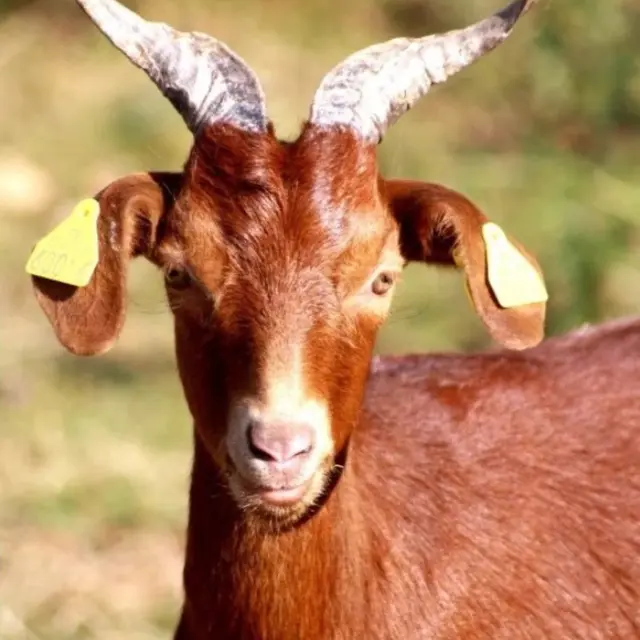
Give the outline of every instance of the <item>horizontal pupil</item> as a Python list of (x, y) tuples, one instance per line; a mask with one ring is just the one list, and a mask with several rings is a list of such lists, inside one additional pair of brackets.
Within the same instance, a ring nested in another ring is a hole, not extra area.
[(168, 281), (174, 283), (178, 282), (185, 281), (188, 275), (183, 271), (178, 269), (172, 269), (167, 272), (166, 277)]

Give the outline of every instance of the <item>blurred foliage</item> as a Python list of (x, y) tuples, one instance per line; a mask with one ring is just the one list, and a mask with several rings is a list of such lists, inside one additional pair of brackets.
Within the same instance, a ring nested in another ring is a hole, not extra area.
[[(189, 422), (174, 369), (171, 322), (154, 269), (141, 262), (132, 265), (128, 324), (113, 354), (85, 362), (63, 353), (34, 301), (23, 267), (32, 244), (79, 200), (127, 171), (179, 168), (189, 148), (190, 138), (180, 119), (142, 73), (132, 68), (100, 35), (71, 0), (0, 0), (0, 265), (3, 282), (0, 315), (0, 638), (94, 639), (148, 639), (168, 636), (179, 600), (180, 567), (190, 443)], [(384, 173), (441, 182), (466, 194), (537, 255), (543, 265), (550, 294), (547, 331), (551, 335), (583, 324), (638, 311), (640, 282), (640, 4), (637, 0), (573, 1), (542, 0), (500, 49), (438, 88), (392, 129), (379, 151)], [(354, 49), (397, 35), (419, 35), (460, 26), (494, 10), (499, 0), (351, 0), (347, 3), (323, 0), (129, 0), (127, 4), (149, 17), (215, 34), (243, 55), (262, 77), (275, 127), (284, 138), (295, 137), (322, 74)], [(381, 351), (477, 349), (490, 345), (484, 329), (469, 306), (459, 273), (414, 266), (409, 268), (378, 346)]]

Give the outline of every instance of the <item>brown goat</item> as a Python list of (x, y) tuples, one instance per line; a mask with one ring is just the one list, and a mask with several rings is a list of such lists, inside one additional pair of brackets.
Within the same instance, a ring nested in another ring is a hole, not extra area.
[[(545, 302), (501, 307), (489, 281), (482, 227), (487, 218), (464, 196), (438, 185), (382, 179), (376, 166), (376, 147), (386, 127), (429, 89), (501, 42), (532, 0), (518, 0), (497, 15), (465, 30), (418, 40), (394, 40), (351, 56), (326, 77), (314, 101), (310, 119), (295, 143), (280, 143), (266, 117), (260, 85), (243, 62), (219, 42), (201, 34), (177, 34), (164, 25), (147, 23), (112, 0), (77, 0), (116, 45), (151, 76), (184, 117), (196, 140), (182, 174), (140, 174), (116, 181), (99, 194), (99, 263), (88, 286), (79, 288), (34, 277), (36, 295), (62, 343), (74, 353), (88, 355), (109, 350), (123, 325), (127, 264), (141, 254), (163, 269), (175, 320), (177, 362), (194, 425), (194, 452), (184, 584), (186, 599), (175, 639), (312, 640), (640, 638), (640, 398), (632, 381), (640, 377), (640, 322), (612, 323), (542, 343)], [(462, 266), (475, 309), (496, 341), (513, 350), (479, 354), (370, 359), (377, 331), (387, 314), (398, 273), (407, 261)], [(536, 261), (517, 245), (536, 270)]]

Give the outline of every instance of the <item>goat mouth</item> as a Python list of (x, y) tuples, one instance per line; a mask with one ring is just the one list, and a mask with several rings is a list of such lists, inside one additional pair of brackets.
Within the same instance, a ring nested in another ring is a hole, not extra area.
[(275, 506), (290, 506), (294, 505), (302, 500), (308, 490), (310, 482), (293, 486), (288, 486), (276, 488), (266, 487), (260, 487), (254, 490), (255, 495), (263, 502)]
[(243, 477), (237, 471), (229, 474), (229, 484), (231, 492), (241, 509), (257, 515), (263, 515), (271, 521), (283, 521), (296, 520), (303, 515), (314, 502), (317, 496), (322, 490), (324, 483), (322, 473), (317, 473), (302, 483), (269, 485), (261, 484), (256, 484)]
[(239, 478), (244, 493), (251, 496), (253, 502), (258, 502), (265, 506), (282, 507), (292, 507), (302, 502), (308, 493), (313, 482), (313, 478), (302, 483), (289, 485), (271, 486), (264, 485), (258, 486), (250, 484)]
[(226, 475), (230, 493), (240, 510), (249, 516), (256, 516), (260, 519), (265, 519), (271, 525), (279, 527), (293, 524), (313, 513), (323, 504), (327, 486), (335, 476), (332, 472), (335, 466), (333, 458), (328, 457), (308, 476), (294, 479), (280, 478), (271, 482), (265, 478), (257, 478), (241, 472), (236, 466), (230, 456), (227, 456)]

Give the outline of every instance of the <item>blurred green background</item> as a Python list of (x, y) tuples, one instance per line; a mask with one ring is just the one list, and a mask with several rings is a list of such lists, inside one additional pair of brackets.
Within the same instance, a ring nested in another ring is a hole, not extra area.
[[(143, 74), (132, 67), (99, 34), (72, 0), (0, 0), (0, 450), (0, 638), (144, 640), (169, 637), (180, 598), (180, 576), (190, 449), (190, 426), (175, 372), (170, 319), (156, 273), (141, 261), (132, 268), (128, 324), (114, 352), (85, 361), (64, 353), (34, 301), (23, 268), (32, 244), (79, 201), (128, 171), (180, 168), (191, 140), (180, 119)], [(556, 334), (586, 323), (638, 312), (640, 294), (640, 4), (635, 0), (543, 0), (503, 47), (431, 93), (389, 133), (379, 152), (385, 174), (438, 181), (464, 192), (536, 254), (544, 267), (550, 295), (548, 334)], [(234, 47), (259, 72), (269, 99), (270, 113), (282, 137), (295, 137), (321, 76), (346, 54), (375, 41), (402, 35), (418, 35), (461, 26), (498, 8), (497, 0), (128, 0), (129, 7), (182, 29), (208, 31)], [(469, 306), (459, 274), (414, 266), (409, 269), (377, 348), (381, 351), (481, 349), (491, 343)]]

